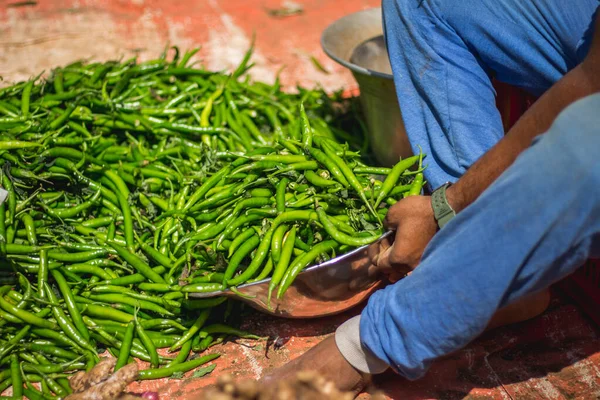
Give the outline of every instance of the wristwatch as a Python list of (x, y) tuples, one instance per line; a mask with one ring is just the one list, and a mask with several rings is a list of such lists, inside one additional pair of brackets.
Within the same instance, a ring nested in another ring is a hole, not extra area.
[(442, 185), (433, 191), (431, 198), (431, 202), (435, 220), (436, 220), (440, 229), (448, 223), (456, 214), (450, 205), (447, 200), (446, 193), (446, 189), (451, 186), (451, 182), (447, 182)]

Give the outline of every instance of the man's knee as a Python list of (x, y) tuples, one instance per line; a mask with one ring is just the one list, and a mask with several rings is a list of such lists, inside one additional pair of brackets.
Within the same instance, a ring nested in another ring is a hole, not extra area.
[(597, 166), (598, 152), (600, 148), (600, 93), (585, 97), (573, 103), (562, 111), (557, 117), (546, 135), (550, 145), (558, 152), (566, 152), (572, 159), (573, 169), (578, 167), (584, 169), (591, 168), (595, 171), (600, 170)]

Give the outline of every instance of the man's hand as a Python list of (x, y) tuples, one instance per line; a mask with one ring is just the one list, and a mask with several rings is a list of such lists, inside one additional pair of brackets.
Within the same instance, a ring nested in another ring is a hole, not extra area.
[(390, 275), (392, 281), (404, 276), (415, 268), (419, 263), (425, 248), (437, 231), (437, 224), (434, 218), (430, 196), (412, 196), (401, 200), (389, 209), (384, 224), (388, 229), (397, 231), (393, 243), (383, 241), (380, 246), (379, 253), (373, 261), (379, 269)]
[(328, 380), (332, 381), (340, 391), (351, 391), (357, 394), (371, 381), (369, 376), (358, 371), (348, 363), (338, 349), (333, 335), (312, 348), (301, 356), (295, 359), (283, 366), (272, 371), (260, 380), (266, 385), (273, 384), (278, 381), (293, 379), (298, 371), (315, 371)]

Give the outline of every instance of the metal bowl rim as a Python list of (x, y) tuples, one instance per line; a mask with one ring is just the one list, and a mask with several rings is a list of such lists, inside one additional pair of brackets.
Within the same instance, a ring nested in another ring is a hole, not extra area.
[[(300, 272), (299, 276), (311, 272), (326, 268), (333, 264), (350, 258), (359, 253), (363, 252), (370, 246), (393, 234), (393, 231), (386, 231), (375, 241), (369, 244), (357, 248), (351, 251), (324, 262), (306, 268)], [(220, 296), (228, 294), (236, 294), (229, 288), (218, 291), (202, 293), (189, 293), (189, 296), (193, 298), (207, 298)], [(241, 285), (236, 288), (238, 290), (251, 286), (263, 284), (270, 281), (270, 277), (262, 280)]]
[(365, 68), (352, 63), (341, 58), (334, 54), (325, 44), (325, 38), (329, 30), (335, 25), (350, 17), (355, 16), (359, 14), (372, 12), (377, 9), (380, 10), (382, 9), (378, 7), (360, 11), (345, 16), (335, 21), (329, 25), (327, 27), (323, 32), (320, 39), (320, 43), (323, 50), (330, 58), (354, 72), (360, 73), (366, 75), (373, 76), (385, 79), (393, 80), (393, 75)]

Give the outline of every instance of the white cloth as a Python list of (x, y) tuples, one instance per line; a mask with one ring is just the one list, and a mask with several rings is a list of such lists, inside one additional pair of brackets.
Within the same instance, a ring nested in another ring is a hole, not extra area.
[(4, 203), (4, 202), (8, 196), (8, 191), (7, 191), (4, 189), (0, 188), (0, 205)]
[(362, 346), (360, 338), (360, 315), (350, 319), (338, 327), (335, 334), (335, 339), (337, 347), (347, 361), (355, 368), (363, 373), (376, 374), (382, 373), (389, 368), (387, 364), (376, 357), (367, 349)]

